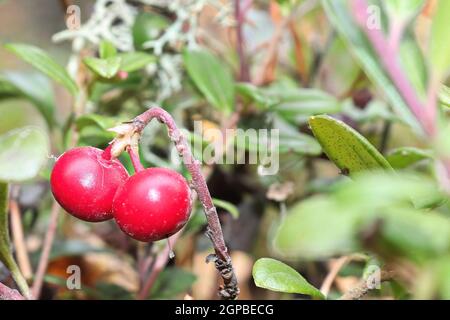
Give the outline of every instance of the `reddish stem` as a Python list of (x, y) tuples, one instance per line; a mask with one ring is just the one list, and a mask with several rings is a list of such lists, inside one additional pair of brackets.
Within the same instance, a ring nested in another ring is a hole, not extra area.
[(223, 299), (236, 299), (239, 293), (239, 289), (237, 285), (237, 280), (231, 263), (231, 259), (224, 241), (221, 227), (216, 208), (213, 204), (211, 196), (204, 177), (201, 171), (201, 163), (193, 157), (190, 147), (186, 139), (180, 131), (170, 114), (160, 107), (153, 107), (135, 118), (132, 123), (136, 132), (140, 134), (148, 123), (154, 118), (165, 124), (168, 129), (168, 133), (170, 138), (175, 145), (178, 152), (191, 175), (193, 186), (203, 207), (208, 223), (207, 234), (214, 246), (215, 255), (208, 257), (207, 261), (213, 261), (224, 281), (224, 287), (218, 292)]
[(143, 171), (145, 169), (141, 163), (140, 160), (139, 156), (131, 147), (127, 147), (127, 151), (130, 157), (131, 161), (136, 173)]
[(434, 136), (436, 130), (435, 123), (435, 118), (431, 112), (426, 112), (428, 111), (425, 105), (423, 105), (416, 93), (409, 80), (404, 73), (397, 59), (399, 52), (389, 44), (380, 28), (369, 28), (366, 22), (368, 17), (367, 14), (368, 4), (366, 0), (353, 0), (352, 3), (353, 14), (357, 23), (361, 26), (372, 45), (387, 72), (397, 89), (416, 118), (422, 126), (425, 132), (430, 136)]
[(235, 12), (236, 24), (237, 46), (237, 50), (239, 58), (240, 68), (239, 76), (239, 80), (245, 82), (250, 82), (250, 72), (245, 53), (245, 46), (242, 27), (245, 21), (245, 16), (246, 12), (251, 5), (253, 1), (247, 1), (244, 8), (241, 8), (241, 0), (235, 0)]
[(161, 252), (157, 256), (152, 269), (150, 273), (146, 279), (137, 297), (139, 300), (143, 300), (147, 298), (154, 283), (160, 273), (169, 260), (171, 248), (175, 243), (180, 236), (182, 232), (180, 231), (173, 235), (167, 239), (168, 243)]
[(47, 231), (45, 237), (40, 258), (32, 288), (31, 289), (32, 295), (35, 299), (39, 298), (42, 287), (44, 281), (44, 277), (47, 269), (52, 246), (56, 231), (59, 214), (60, 208), (59, 204), (54, 200), (51, 210), (50, 219)]

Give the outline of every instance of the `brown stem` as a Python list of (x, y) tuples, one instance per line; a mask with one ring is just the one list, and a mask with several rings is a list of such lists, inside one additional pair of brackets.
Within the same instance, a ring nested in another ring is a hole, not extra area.
[(54, 200), (51, 210), (50, 219), (47, 231), (45, 237), (40, 258), (33, 285), (31, 289), (32, 295), (35, 299), (39, 298), (48, 264), (51, 250), (56, 231), (60, 208), (58, 203)]
[(193, 157), (190, 147), (186, 139), (180, 131), (170, 114), (160, 107), (153, 107), (135, 118), (132, 122), (132, 127), (135, 133), (140, 135), (147, 124), (154, 118), (165, 124), (168, 129), (168, 133), (170, 138), (174, 144), (186, 167), (191, 174), (193, 186), (202, 205), (208, 222), (208, 227), (206, 233), (214, 247), (215, 254), (208, 257), (207, 261), (213, 261), (216, 267), (221, 275), (225, 285), (218, 291), (222, 299), (236, 299), (239, 293), (239, 289), (237, 283), (237, 279), (232, 266), (231, 259), (224, 241), (221, 227), (216, 208), (213, 204), (211, 196), (204, 177), (201, 171), (201, 163)]
[(240, 68), (239, 77), (239, 81), (248, 82), (250, 81), (250, 75), (249, 68), (246, 57), (244, 48), (245, 46), (243, 34), (242, 30), (242, 26), (245, 21), (245, 15), (246, 11), (251, 4), (252, 1), (250, 1), (246, 8), (241, 8), (241, 0), (235, 0), (235, 13), (236, 23), (237, 45), (237, 50), (239, 58)]
[(22, 273), (25, 279), (29, 280), (32, 276), (32, 269), (27, 250), (23, 231), (23, 227), (20, 209), (16, 199), (10, 200), (11, 224), (13, 240), (15, 246), (17, 259), (21, 273)]
[(262, 85), (272, 81), (275, 73), (277, 54), (278, 56), (279, 44), (282, 39), (283, 32), (293, 19), (298, 19), (308, 12), (316, 6), (317, 2), (316, 0), (309, 0), (305, 1), (291, 12), (290, 14), (283, 18), (283, 20), (279, 22), (274, 33), (272, 37), (269, 41), (266, 56), (263, 62), (256, 79), (252, 82), (256, 85)]
[(339, 272), (351, 259), (349, 256), (344, 256), (337, 259), (336, 259), (330, 267), (330, 270), (322, 284), (320, 290), (324, 296), (328, 296), (328, 294), (335, 279)]
[[(367, 279), (361, 279), (359, 283), (354, 287), (340, 297), (340, 300), (358, 300), (365, 296), (370, 290), (374, 289), (369, 286)], [(394, 276), (394, 272), (390, 271), (386, 271), (382, 270), (380, 276), (380, 283), (383, 282), (387, 281), (392, 280)]]
[(10, 288), (0, 282), (0, 300), (25, 300), (25, 299), (17, 290), (13, 289)]

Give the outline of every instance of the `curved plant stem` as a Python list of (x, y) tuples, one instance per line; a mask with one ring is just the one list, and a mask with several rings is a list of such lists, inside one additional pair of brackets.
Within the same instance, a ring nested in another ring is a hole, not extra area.
[(208, 223), (206, 234), (214, 246), (215, 254), (209, 255), (206, 262), (214, 262), (216, 268), (219, 272), (223, 280), (224, 284), (219, 290), (219, 294), (222, 299), (236, 299), (239, 293), (236, 276), (233, 269), (230, 256), (226, 247), (218, 215), (207, 186), (206, 181), (201, 171), (201, 163), (193, 157), (191, 150), (186, 139), (178, 128), (170, 114), (160, 107), (153, 107), (135, 118), (130, 124), (130, 129), (126, 136), (140, 135), (145, 127), (151, 120), (155, 118), (166, 125), (170, 139), (174, 144), (186, 167), (190, 173), (192, 178), (192, 184), (203, 207)]
[(37, 299), (39, 298), (43, 283), (45, 274), (48, 266), (49, 258), (54, 238), (56, 231), (59, 214), (60, 208), (59, 204), (55, 200), (52, 205), (49, 224), (45, 237), (40, 258), (31, 291), (34, 298)]

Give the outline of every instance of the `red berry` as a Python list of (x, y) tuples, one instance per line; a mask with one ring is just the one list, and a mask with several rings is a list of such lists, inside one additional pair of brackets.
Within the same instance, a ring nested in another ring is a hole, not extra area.
[(131, 237), (138, 240), (147, 242), (160, 240), (166, 238), (180, 230), (188, 221), (191, 209), (190, 192), (190, 188), (184, 177), (175, 171), (164, 168), (150, 168), (139, 172), (132, 176), (118, 189), (113, 202), (113, 209), (114, 217), (120, 228)]
[(121, 163), (117, 160), (110, 160), (103, 150), (91, 147), (79, 147), (70, 150), (61, 155), (56, 162), (52, 172), (50, 182), (53, 195), (60, 205), (69, 213), (78, 218), (86, 221), (95, 222), (104, 221), (112, 218), (112, 202), (118, 187), (126, 181), (128, 177), (128, 173)]

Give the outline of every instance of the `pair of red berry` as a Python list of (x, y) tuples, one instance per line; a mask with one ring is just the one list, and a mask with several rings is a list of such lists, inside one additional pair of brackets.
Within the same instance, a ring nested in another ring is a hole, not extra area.
[(156, 241), (167, 237), (179, 231), (188, 221), (191, 209), (190, 189), (186, 180), (178, 172), (164, 168), (151, 168), (140, 171), (130, 177), (122, 164), (116, 159), (112, 159), (109, 150), (103, 150), (91, 147), (77, 147), (66, 152), (58, 158), (52, 172), (50, 182), (53, 195), (58, 202), (67, 212), (80, 219), (91, 222), (105, 221), (114, 217), (120, 228), (131, 237), (141, 241)]

